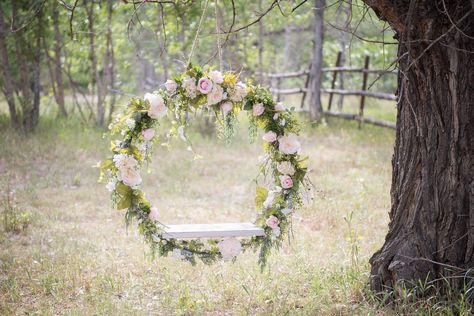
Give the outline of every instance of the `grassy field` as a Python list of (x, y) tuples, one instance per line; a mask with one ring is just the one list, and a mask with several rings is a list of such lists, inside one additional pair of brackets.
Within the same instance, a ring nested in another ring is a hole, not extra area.
[[(235, 263), (222, 263), (211, 266), (199, 265), (195, 267), (171, 258), (159, 258), (151, 262), (146, 255), (146, 248), (133, 225), (127, 230), (124, 225), (123, 211), (112, 211), (106, 189), (97, 182), (97, 170), (92, 167), (107, 154), (108, 140), (102, 138), (102, 132), (71, 121), (44, 119), (36, 133), (29, 138), (21, 137), (2, 127), (0, 165), (3, 209), (12, 208), (19, 221), (29, 220), (29, 226), (18, 233), (8, 232), (4, 221), (0, 235), (0, 314), (142, 315), (147, 314), (316, 314), (391, 313), (389, 309), (377, 307), (365, 294), (368, 275), (368, 258), (381, 244), (387, 228), (389, 203), (390, 162), (394, 137), (393, 131), (368, 126), (359, 131), (354, 123), (333, 120), (316, 128), (306, 126), (303, 141), (304, 153), (311, 157), (311, 176), (316, 188), (314, 202), (294, 215), (295, 240), (271, 256), (268, 268), (262, 273), (258, 268), (256, 255), (249, 253), (241, 255)], [(253, 183), (262, 144), (248, 144), (244, 122), (239, 134), (230, 146), (196, 133), (192, 134), (194, 145), (204, 159), (195, 160), (179, 141), (172, 152), (157, 147), (151, 173), (145, 176), (144, 189), (159, 208), (162, 220), (167, 223), (247, 221), (253, 216)], [(6, 205), (8, 192), (11, 206)]]

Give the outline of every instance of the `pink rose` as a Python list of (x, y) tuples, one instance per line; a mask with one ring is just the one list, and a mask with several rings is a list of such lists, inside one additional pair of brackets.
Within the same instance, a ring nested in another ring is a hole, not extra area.
[(262, 138), (264, 141), (272, 143), (270, 142), (272, 142), (276, 141), (277, 137), (277, 134), (275, 132), (271, 131), (270, 131), (266, 133), (265, 133)]
[(207, 96), (207, 104), (209, 105), (213, 105), (218, 103), (222, 100), (224, 96), (224, 92), (222, 87), (216, 84), (215, 84), (212, 89), (212, 90)]
[(198, 89), (201, 93), (206, 94), (207, 94), (212, 91), (213, 85), (212, 81), (210, 79), (206, 78), (200, 78), (198, 82)]
[(173, 93), (175, 92), (178, 86), (178, 85), (174, 80), (168, 79), (165, 83), (164, 85), (168, 92)]
[(147, 129), (142, 131), (142, 135), (145, 141), (149, 141), (153, 138), (155, 134), (155, 130), (151, 128), (149, 128)]
[(152, 94), (148, 93), (146, 93), (144, 97), (145, 100), (149, 102), (150, 105), (148, 111), (148, 115), (152, 118), (154, 119), (159, 118), (166, 116), (167, 112), (167, 108), (165, 104), (164, 99), (159, 95)]
[(228, 101), (223, 103), (220, 105), (221, 112), (222, 110), (223, 115), (225, 115), (232, 111), (233, 107), (233, 106), (232, 102)]
[(278, 218), (272, 215), (266, 221), (266, 225), (273, 229), (277, 228), (280, 222)]
[(150, 220), (155, 221), (158, 219), (158, 209), (155, 207), (151, 207), (150, 210), (149, 216), (148, 216)]
[(209, 76), (212, 81), (217, 84), (221, 84), (224, 80), (222, 73), (220, 71), (214, 70), (209, 72)]
[(256, 103), (258, 104), (254, 104), (252, 110), (253, 116), (259, 116), (263, 113), (265, 109), (262, 103)]
[(291, 133), (287, 136), (284, 136), (279, 139), (279, 151), (283, 153), (284, 154), (294, 154), (298, 152), (301, 148), (301, 145), (297, 138), (296, 134)]
[(274, 108), (275, 111), (283, 111), (285, 110), (285, 106), (281, 103), (280, 102), (276, 104)]
[(282, 188), (287, 189), (291, 188), (293, 186), (293, 182), (292, 178), (288, 175), (282, 175), (284, 176), (280, 176), (280, 181)]

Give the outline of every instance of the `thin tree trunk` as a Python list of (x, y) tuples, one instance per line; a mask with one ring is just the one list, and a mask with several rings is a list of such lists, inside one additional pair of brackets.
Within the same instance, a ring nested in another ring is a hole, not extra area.
[(55, 93), (55, 98), (58, 105), (60, 115), (63, 117), (67, 117), (67, 111), (65, 107), (64, 87), (62, 73), (61, 51), (62, 43), (61, 34), (59, 28), (59, 5), (55, 2), (52, 15), (54, 27), (54, 40), (55, 64), (53, 68), (54, 74), (54, 80), (56, 84)]
[(32, 131), (37, 125), (39, 121), (40, 101), (40, 94), (41, 86), (40, 82), (41, 60), (41, 48), (43, 32), (43, 9), (41, 8), (37, 14), (37, 21), (36, 44), (37, 48), (35, 52), (34, 63), (33, 89), (33, 106), (31, 118), (31, 122), (27, 123), (25, 127), (27, 131)]
[[(258, 28), (259, 26), (258, 33), (258, 66), (259, 80), (262, 84), (263, 82), (263, 61), (264, 41), (264, 26), (262, 21), (260, 20), (258, 23)], [(258, 8), (261, 13), (262, 7), (262, 0), (258, 0)]]
[(96, 89), (91, 92), (96, 93), (96, 126), (104, 126), (104, 119), (105, 111), (103, 101), (103, 90), (101, 84), (101, 80), (98, 69), (97, 63), (97, 59), (95, 43), (94, 22), (94, 3), (95, 2), (91, 1), (89, 7), (87, 1), (84, 1), (86, 8), (88, 20), (88, 25), (90, 45), (90, 56), (94, 85)]
[[(113, 0), (107, 0), (107, 29), (106, 58), (106, 63), (105, 67), (106, 73), (106, 84), (110, 90), (115, 89), (115, 60), (113, 43), (112, 30), (112, 22), (113, 4)], [(108, 120), (109, 124), (112, 120), (112, 116), (115, 108), (116, 97), (113, 91), (110, 95)]]
[[(350, 28), (352, 0), (347, 0), (347, 3), (342, 3), (336, 19), (345, 20), (343, 30), (338, 32), (341, 55), (340, 64), (339, 66), (342, 67), (346, 64), (346, 55)], [(339, 89), (344, 90), (344, 79), (345, 75), (343, 71), (338, 74), (339, 83), (338, 86)], [(343, 108), (344, 95), (339, 95), (337, 103), (337, 107), (340, 112)]]
[(323, 56), (323, 50), (324, 28), (323, 30), (325, 0), (315, 0), (314, 25), (314, 48), (312, 64), (310, 73), (311, 81), (310, 85), (311, 91), (310, 114), (310, 119), (317, 122), (321, 121), (323, 111), (321, 101), (321, 91), (320, 93), (322, 76)]
[[(453, 26), (446, 14), (437, 7), (436, 2), (388, 1), (363, 0), (373, 7), (377, 15), (387, 19), (401, 43), (399, 47), (399, 95), (395, 149), (392, 164), (392, 201), (389, 230), (384, 245), (371, 259), (371, 287), (377, 291), (395, 287), (399, 282), (417, 284), (419, 280), (440, 280), (439, 286), (448, 284), (461, 288), (463, 283), (473, 278), (474, 254), (474, 59), (471, 55), (474, 50), (474, 12), (474, 5), (466, 1), (445, 1), (450, 18), (458, 24)], [(432, 14), (423, 14), (428, 11)]]
[(14, 85), (13, 87), (14, 79), (11, 70), (6, 43), (6, 38), (5, 33), (7, 29), (4, 19), (4, 12), (0, 7), (0, 65), (2, 69), (3, 81), (3, 90), (9, 109), (11, 126), (15, 128), (19, 127), (19, 120), (17, 115), (15, 102), (14, 95)]

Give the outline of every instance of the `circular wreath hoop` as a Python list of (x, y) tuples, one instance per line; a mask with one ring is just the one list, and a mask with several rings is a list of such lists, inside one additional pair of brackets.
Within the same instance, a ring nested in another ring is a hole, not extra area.
[[(153, 94), (147, 93), (143, 99), (132, 98), (127, 107), (109, 127), (111, 135), (121, 134), (123, 139), (111, 141), (111, 150), (113, 155), (100, 163), (101, 175), (100, 179), (111, 193), (112, 200), (116, 209), (127, 209), (125, 219), (128, 225), (132, 219), (137, 219), (139, 231), (150, 246), (153, 255), (167, 256), (171, 252), (174, 256), (196, 264), (196, 257), (208, 264), (220, 259), (232, 259), (240, 252), (252, 248), (260, 250), (259, 262), (262, 267), (266, 264), (267, 257), (272, 247), (279, 247), (290, 229), (292, 212), (302, 205), (304, 191), (310, 181), (306, 178), (307, 166), (307, 158), (300, 157), (300, 144), (297, 138), (299, 127), (291, 109), (287, 109), (281, 104), (274, 101), (268, 89), (248, 83), (237, 82), (237, 76), (231, 72), (226, 73), (189, 66), (186, 72), (166, 82), (163, 88)], [(166, 137), (179, 136), (186, 141), (184, 131), (188, 123), (188, 114), (199, 110), (207, 110), (215, 113), (220, 130), (220, 136), (227, 138), (233, 135), (232, 128), (239, 112), (243, 110), (248, 112), (251, 136), (255, 137), (258, 129), (263, 129), (264, 148), (266, 155), (259, 174), (272, 180), (268, 188), (257, 186), (255, 201), (259, 213), (254, 224), (263, 228), (265, 232), (265, 236), (254, 236), (247, 240), (227, 239), (185, 240), (163, 237), (166, 226), (158, 221), (158, 211), (150, 202), (139, 188), (142, 181), (140, 171), (144, 162), (150, 161), (152, 146), (160, 137), (154, 132), (160, 120), (172, 115), (172, 126)]]

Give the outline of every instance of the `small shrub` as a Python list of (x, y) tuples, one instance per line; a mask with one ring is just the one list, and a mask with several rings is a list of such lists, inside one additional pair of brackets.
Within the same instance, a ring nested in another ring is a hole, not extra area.
[(27, 211), (23, 211), (15, 207), (8, 206), (3, 209), (3, 228), (5, 232), (20, 233), (26, 230), (30, 224), (32, 219), (31, 213)]

